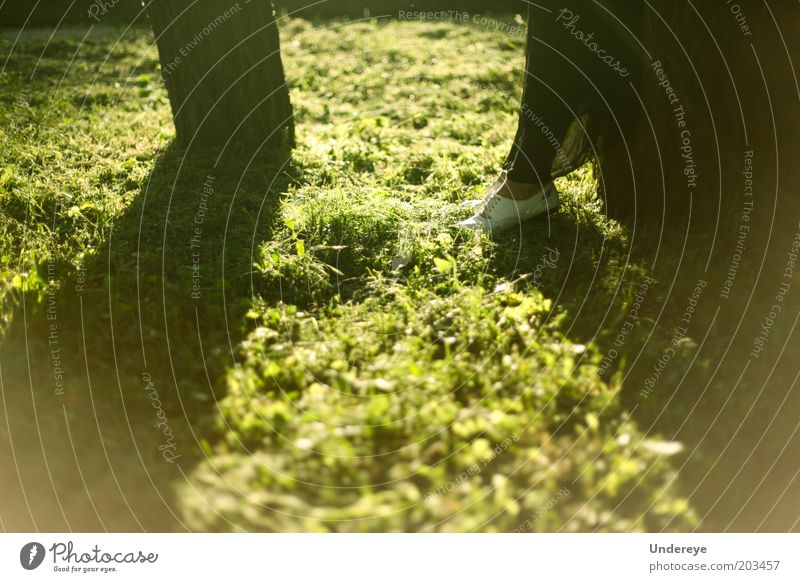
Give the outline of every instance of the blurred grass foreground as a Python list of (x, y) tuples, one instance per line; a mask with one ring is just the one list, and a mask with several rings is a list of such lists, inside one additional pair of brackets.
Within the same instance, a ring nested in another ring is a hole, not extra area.
[[(637, 384), (626, 397), (626, 376), (633, 361), (653, 363), (673, 340), (673, 330), (652, 327), (667, 288), (632, 249), (630, 228), (602, 215), (593, 168), (586, 167), (559, 182), (566, 201), (556, 215), (532, 223), (523, 235), (494, 240), (454, 229), (463, 200), (480, 196), (511, 143), (521, 88), (525, 38), (519, 17), (507, 15), (503, 30), (465, 22), (282, 20), (282, 46), (297, 124), (297, 147), (290, 153), (178, 148), (151, 30), (144, 27), (3, 31), (0, 46), (8, 59), (0, 79), (0, 250), (4, 296), (1, 365), (0, 508), (3, 529), (266, 531), (648, 531), (719, 527), (696, 503), (709, 508), (689, 474), (706, 472), (703, 454), (724, 439), (706, 438), (690, 464), (673, 428), (691, 412), (676, 402), (664, 416), (656, 394), (642, 399)], [(669, 373), (679, 377), (697, 344), (688, 333)]]

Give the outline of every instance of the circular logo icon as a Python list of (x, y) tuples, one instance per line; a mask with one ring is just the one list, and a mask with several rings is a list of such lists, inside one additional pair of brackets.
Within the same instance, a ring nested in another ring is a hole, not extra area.
[(20, 562), (23, 568), (27, 570), (34, 570), (42, 564), (46, 554), (44, 546), (37, 542), (30, 542), (23, 546), (20, 552)]

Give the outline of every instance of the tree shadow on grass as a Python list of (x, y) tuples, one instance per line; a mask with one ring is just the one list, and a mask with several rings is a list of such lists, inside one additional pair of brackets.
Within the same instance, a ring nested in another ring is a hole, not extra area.
[(3, 428), (0, 432), (2, 465), (13, 469), (0, 476), (3, 492), (0, 513), (4, 530), (92, 531), (183, 530), (172, 491), (204, 456), (217, 399), (224, 391), (224, 373), (236, 363), (236, 347), (248, 332), (245, 316), (250, 306), (252, 265), (260, 243), (270, 237), (282, 194), (294, 178), (289, 151), (245, 152), (185, 151), (172, 144), (159, 157), (137, 196), (120, 217), (101, 249), (87, 249), (82, 265), (42, 264), (37, 277), (43, 282), (24, 291), (0, 350)]

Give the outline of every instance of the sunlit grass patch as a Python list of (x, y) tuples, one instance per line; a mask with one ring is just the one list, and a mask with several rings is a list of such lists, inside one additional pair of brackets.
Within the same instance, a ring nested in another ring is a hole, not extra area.
[[(494, 239), (454, 226), (470, 213), (460, 202), (482, 196), (510, 147), (522, 77), (522, 39), (459, 23), (288, 21), (282, 31), (284, 58), (299, 125), (296, 150), (251, 156), (243, 152), (183, 151), (174, 146), (170, 112), (149, 30), (102, 31), (80, 46), (81, 30), (59, 37), (44, 50), (47, 36), (26, 37), (13, 51), (0, 92), (2, 128), (0, 135), (0, 256), (8, 307), (23, 298), (42, 304), (51, 264), (65, 290), (85, 275), (86, 294), (59, 312), (76, 337), (84, 332), (88, 343), (73, 350), (71, 394), (86, 395), (80, 368), (89, 359), (98, 385), (119, 395), (138, 390), (144, 356), (172, 419), (187, 414), (183, 447), (203, 446), (186, 457), (188, 483), (180, 482), (175, 508), (193, 529), (308, 531), (626, 530), (686, 527), (694, 521), (691, 510), (675, 490), (669, 461), (651, 447), (620, 404), (619, 386), (600, 374), (601, 353), (572, 326), (575, 317), (597, 324), (610, 303), (630, 304), (631, 292), (616, 293), (630, 232), (603, 216), (594, 173), (588, 165), (559, 182), (564, 203), (557, 212), (526, 225), (524, 232)], [(198, 224), (199, 195), (210, 176), (214, 192)]]

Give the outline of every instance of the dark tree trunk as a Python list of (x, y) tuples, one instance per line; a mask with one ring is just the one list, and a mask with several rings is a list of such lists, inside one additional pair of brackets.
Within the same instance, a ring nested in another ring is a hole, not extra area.
[(280, 53), (279, 35), (274, 12), (270, 0), (154, 0), (149, 7), (149, 14), (156, 38), (163, 75), (171, 102), (178, 141), (184, 145), (194, 144), (216, 146), (238, 143), (269, 147), (293, 145), (294, 135), (293, 114)]
[[(703, 518), (703, 529), (735, 531), (796, 531), (800, 483), (796, 474), (800, 450), (796, 412), (800, 406), (796, 374), (800, 353), (797, 314), (800, 310), (800, 286), (794, 250), (800, 238), (800, 180), (796, 177), (800, 154), (800, 93), (795, 69), (800, 61), (800, 13), (797, 2), (764, 0), (698, 1), (648, 0), (646, 29), (640, 39), (649, 52), (639, 92), (646, 117), (629, 138), (628, 145), (599, 160), (609, 213), (623, 217), (651, 239), (647, 242), (664, 295), (661, 313), (676, 313), (676, 319), (658, 317), (658, 323), (672, 334), (698, 280), (708, 282), (689, 329), (699, 345), (684, 376), (675, 370), (673, 386), (661, 377), (662, 394), (640, 421), (643, 426), (674, 416), (655, 428), (686, 442), (691, 458), (682, 473), (683, 485)], [(642, 366), (627, 373), (636, 407), (643, 403), (637, 392), (653, 367)], [(639, 219), (662, 230), (640, 228)], [(673, 411), (686, 411), (685, 420)]]
[(797, 32), (800, 12), (794, 2), (769, 2), (769, 9), (762, 0), (679, 2), (672, 0), (653, 0), (648, 4), (646, 29), (640, 40), (647, 47), (640, 96), (647, 115), (628, 143), (628, 151), (621, 147), (601, 161), (609, 212), (615, 216), (686, 222), (691, 208), (692, 228), (712, 233), (727, 219), (738, 222), (743, 210), (745, 157), (750, 156), (755, 173), (753, 190), (761, 195), (759, 217), (770, 220), (776, 197), (788, 206), (798, 194), (790, 160), (797, 159), (799, 148), (798, 88), (790, 58), (796, 68), (800, 53)]

